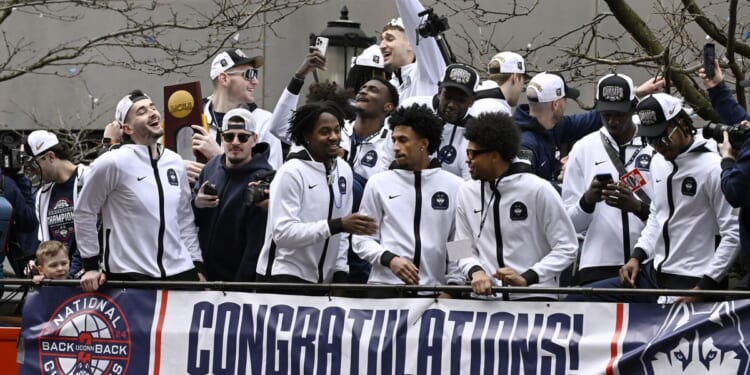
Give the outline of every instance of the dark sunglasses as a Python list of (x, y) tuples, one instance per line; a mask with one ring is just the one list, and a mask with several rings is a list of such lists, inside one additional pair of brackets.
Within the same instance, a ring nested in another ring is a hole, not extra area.
[(671, 145), (672, 141), (672, 137), (673, 133), (678, 129), (676, 125), (668, 135), (664, 135), (653, 137), (644, 137), (647, 144), (654, 146), (657, 145), (661, 145), (665, 147)]
[(222, 133), (222, 137), (225, 142), (230, 143), (234, 141), (236, 135), (239, 142), (241, 143), (245, 143), (249, 140), (252, 135), (251, 134), (243, 133), (236, 134), (234, 133), (228, 133), (224, 132), (226, 133)]
[(491, 152), (495, 151), (494, 150), (486, 149), (468, 149), (468, 147), (466, 151), (467, 159), (472, 160), (476, 157), (483, 154)]
[(251, 68), (244, 71), (230, 71), (224, 72), (229, 75), (238, 74), (242, 74), (242, 75), (244, 79), (249, 81), (258, 77), (259, 72), (258, 69), (252, 68)]

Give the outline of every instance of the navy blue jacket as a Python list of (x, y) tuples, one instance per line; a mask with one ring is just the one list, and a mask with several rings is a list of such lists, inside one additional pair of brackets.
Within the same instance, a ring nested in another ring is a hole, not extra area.
[(533, 156), (532, 165), (535, 174), (549, 181), (555, 181), (561, 169), (561, 165), (555, 154), (557, 149), (564, 143), (572, 143), (590, 133), (599, 129), (602, 125), (601, 117), (597, 111), (591, 111), (585, 113), (565, 116), (550, 130), (544, 129), (535, 118), (530, 116), (528, 103), (517, 106), (512, 117), (521, 130), (521, 149), (530, 151)]
[[(750, 194), (747, 193), (750, 189), (750, 137), (748, 137), (737, 152), (734, 164), (728, 159), (722, 160), (721, 188), (728, 202), (734, 207), (741, 207), (739, 216), (741, 252), (744, 259), (746, 270), (750, 270)], [(734, 124), (750, 119), (747, 113), (737, 102), (723, 82), (715, 87), (708, 90), (710, 100), (714, 109), (719, 115), (724, 124)]]
[(251, 162), (239, 168), (227, 168), (224, 154), (219, 155), (210, 160), (203, 169), (195, 185), (194, 197), (204, 180), (216, 185), (220, 202), (217, 208), (199, 208), (193, 207), (197, 225), (199, 229), (199, 240), (208, 281), (255, 281), (255, 273), (258, 256), (264, 242), (267, 216), (266, 210), (253, 205), (249, 207), (244, 204), (244, 196), (248, 183), (257, 180), (258, 175), (273, 169), (268, 162), (269, 148), (268, 143), (258, 143), (253, 149), (253, 156)]

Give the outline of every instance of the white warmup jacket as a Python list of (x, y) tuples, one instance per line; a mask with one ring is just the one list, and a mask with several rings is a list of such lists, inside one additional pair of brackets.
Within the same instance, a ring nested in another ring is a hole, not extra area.
[(419, 0), (396, 0), (396, 5), (404, 26), (405, 33), (415, 53), (416, 61), (401, 68), (398, 74), (394, 72), (391, 82), (397, 89), (401, 100), (414, 96), (431, 96), (437, 93), (437, 87), (446, 67), (445, 61), (436, 42), (435, 38), (419, 39), (418, 44), (416, 30), (421, 21), (417, 14), (425, 9)]
[(342, 228), (340, 218), (351, 214), (353, 200), (352, 187), (353, 178), (351, 169), (347, 163), (340, 159), (334, 159), (332, 170), (328, 171), (323, 163), (313, 161), (306, 149), (288, 155), (288, 159), (277, 172), (269, 190), (270, 195), (265, 242), (260, 254), (256, 272), (267, 277), (278, 275), (288, 275), (300, 278), (313, 283), (332, 283), (335, 272), (348, 272), (347, 257), (348, 241), (342, 241)]
[[(726, 276), (739, 250), (739, 227), (737, 215), (725, 198), (720, 187), (721, 181), (720, 156), (706, 147), (706, 141), (697, 135), (695, 140), (688, 150), (678, 155), (674, 161), (667, 161), (659, 153), (654, 157), (651, 166), (651, 172), (654, 183), (654, 192), (649, 219), (636, 245), (636, 257), (643, 258), (644, 254), (639, 254), (641, 249), (647, 258), (653, 258), (655, 269), (660, 278), (661, 287), (678, 287), (669, 285), (669, 276), (674, 275), (699, 279), (698, 285), (703, 289), (711, 289)], [(717, 248), (715, 241), (715, 236), (720, 236), (721, 240)]]
[[(646, 182), (642, 189), (649, 198), (653, 196), (653, 182), (651, 178), (650, 167), (654, 151), (652, 147), (643, 144), (640, 137), (635, 137), (627, 144), (620, 146), (609, 134), (605, 127), (577, 141), (569, 154), (562, 187), (562, 197), (568, 213), (577, 232), (585, 234), (578, 267), (579, 278), (583, 284), (619, 275), (619, 268), (630, 259), (637, 240), (646, 222), (633, 213), (626, 213), (601, 201), (596, 204), (593, 212), (589, 213), (583, 210), (580, 203), (582, 198), (597, 174), (611, 174), (614, 181), (618, 181), (620, 176), (607, 152), (605, 147), (614, 147), (627, 171), (638, 170)], [(602, 133), (610, 143), (602, 142)]]
[(393, 144), (391, 136), (391, 130), (385, 125), (378, 131), (367, 137), (353, 149), (352, 146), (352, 137), (354, 133), (354, 122), (347, 121), (341, 133), (341, 142), (340, 146), (346, 151), (345, 159), (352, 167), (353, 171), (366, 179), (368, 179), (377, 173), (388, 170), (394, 159)]
[[(578, 245), (575, 230), (566, 213), (559, 194), (549, 182), (531, 173), (511, 173), (496, 181), (490, 182), (473, 180), (464, 182), (459, 191), (456, 221), (456, 240), (472, 239), (475, 256), (459, 260), (459, 267), (470, 280), (470, 271), (476, 267), (480, 267), (491, 277), (499, 267), (509, 267), (526, 279), (530, 287), (559, 287), (559, 274), (575, 260)], [(557, 295), (523, 294), (511, 294), (510, 299), (534, 297), (546, 297), (557, 298)], [(527, 165), (522, 166), (514, 162), (512, 169), (528, 169)], [(492, 192), (496, 183), (499, 194)]]
[[(165, 278), (193, 269), (195, 262), (203, 262), (191, 205), (191, 194), (182, 158), (177, 154), (160, 146), (161, 154), (157, 161), (152, 160), (149, 146), (127, 144), (102, 155), (92, 163), (74, 209), (77, 245), (86, 270), (90, 270), (99, 255), (105, 271), (115, 273), (135, 273), (154, 278)], [(102, 215), (102, 227), (104, 234), (103, 249), (99, 248), (96, 224), (99, 211)]]
[(464, 279), (458, 270), (456, 261), (448, 263), (446, 243), (452, 240), (455, 228), (456, 195), (463, 180), (435, 166), (432, 168), (416, 172), (411, 170), (395, 169), (377, 174), (368, 181), (363, 196), (359, 213), (374, 217), (378, 226), (378, 232), (372, 236), (353, 235), (353, 248), (361, 258), (373, 264), (368, 283), (373, 284), (405, 284), (382, 261), (384, 254), (389, 258), (395, 255), (411, 261), (419, 269), (420, 285), (449, 284), (464, 284)]

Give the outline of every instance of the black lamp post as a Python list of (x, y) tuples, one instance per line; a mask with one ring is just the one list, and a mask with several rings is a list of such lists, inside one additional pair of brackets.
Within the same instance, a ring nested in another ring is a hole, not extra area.
[(317, 37), (327, 37), (329, 41), (326, 53), (326, 71), (318, 71), (317, 73), (320, 81), (329, 80), (335, 82), (340, 86), (344, 85), (345, 78), (350, 68), (352, 57), (358, 56), (362, 50), (374, 44), (378, 40), (374, 37), (368, 37), (360, 28), (360, 23), (348, 20), (348, 8), (345, 6), (341, 8), (340, 19), (335, 21), (329, 21), (326, 28), (318, 35), (310, 33), (310, 45), (314, 46)]

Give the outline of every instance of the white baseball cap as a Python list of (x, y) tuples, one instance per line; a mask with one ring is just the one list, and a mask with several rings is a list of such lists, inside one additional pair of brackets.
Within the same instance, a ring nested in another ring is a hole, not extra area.
[[(236, 108), (227, 112), (224, 116), (222, 122), (221, 130), (222, 132), (230, 130), (244, 130), (248, 132), (255, 133), (257, 134), (256, 126), (256, 122), (251, 112), (244, 108)], [(235, 117), (239, 117), (242, 118), (242, 125), (235, 121), (230, 124), (230, 120)]]
[(116, 109), (115, 120), (121, 125), (125, 123), (125, 120), (129, 110), (135, 102), (146, 99), (151, 99), (148, 95), (139, 90), (135, 90), (130, 93), (122, 98), (117, 104)]
[(46, 152), (53, 147), (60, 143), (57, 137), (54, 133), (44, 130), (36, 130), (29, 134), (27, 138), (27, 142), (30, 147), (30, 151), (33, 156), (38, 156)]
[(526, 91), (529, 101), (544, 103), (553, 101), (562, 97), (574, 99), (578, 97), (580, 93), (577, 89), (567, 86), (562, 76), (558, 74), (542, 72), (534, 76), (529, 83)]
[(250, 65), (255, 68), (259, 68), (263, 66), (264, 62), (263, 56), (248, 57), (241, 49), (231, 49), (222, 52), (217, 55), (212, 62), (210, 72), (210, 76), (211, 80), (216, 79), (220, 73), (224, 72), (237, 65)]
[(383, 56), (381, 51), (379, 45), (372, 45), (364, 50), (359, 56), (353, 58), (351, 66), (361, 66), (384, 69)]
[(516, 73), (525, 74), (525, 63), (522, 56), (514, 52), (504, 51), (493, 56), (488, 65), (488, 74), (511, 73)]

